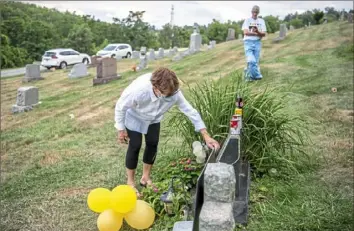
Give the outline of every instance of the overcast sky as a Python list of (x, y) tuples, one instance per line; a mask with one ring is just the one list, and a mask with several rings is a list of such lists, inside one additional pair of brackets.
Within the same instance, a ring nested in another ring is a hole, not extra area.
[(333, 7), (340, 10), (343, 9), (348, 10), (353, 8), (353, 1), (259, 1), (252, 2), (250, 1), (25, 1), (39, 5), (57, 9), (60, 11), (76, 11), (77, 14), (88, 14), (93, 15), (103, 21), (112, 22), (112, 17), (123, 18), (129, 14), (129, 11), (137, 11), (145, 10), (144, 20), (159, 28), (170, 21), (171, 6), (174, 5), (174, 24), (179, 26), (192, 25), (196, 22), (200, 25), (206, 25), (211, 22), (213, 18), (224, 22), (228, 20), (233, 20), (235, 21), (249, 17), (252, 6), (256, 4), (260, 6), (260, 15), (264, 16), (269, 15), (278, 16), (282, 18), (289, 13), (302, 12), (316, 8), (323, 10), (327, 6)]

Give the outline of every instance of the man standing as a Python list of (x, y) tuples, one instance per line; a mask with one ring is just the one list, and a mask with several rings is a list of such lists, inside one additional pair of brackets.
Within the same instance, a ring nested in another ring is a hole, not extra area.
[(243, 24), (242, 29), (244, 33), (244, 47), (247, 63), (247, 68), (245, 68), (245, 77), (247, 81), (259, 80), (263, 77), (261, 74), (259, 66), (259, 58), (261, 50), (261, 40), (266, 34), (266, 28), (265, 21), (261, 18), (258, 17), (259, 11), (259, 6), (254, 6), (252, 9), (252, 17), (245, 20)]
[(156, 156), (159, 139), (160, 127), (160, 122), (164, 115), (172, 106), (177, 105), (182, 112), (191, 120), (195, 127), (195, 131), (199, 131), (202, 135), (208, 147), (214, 149), (220, 149), (218, 142), (211, 138), (208, 133), (205, 125), (199, 114), (189, 103), (184, 97), (179, 88), (179, 82), (175, 73), (167, 68), (160, 68), (152, 73), (144, 74), (136, 79), (125, 89), (116, 103), (115, 112), (115, 126), (118, 131), (118, 143), (129, 143), (125, 161), (127, 176), (127, 184), (132, 186), (136, 190), (138, 198), (140, 195), (135, 186), (135, 170), (137, 166), (139, 153), (142, 143), (142, 135), (145, 134), (145, 143), (146, 145), (143, 157), (143, 173), (139, 184), (144, 187), (148, 186), (156, 189), (152, 182), (150, 175)]

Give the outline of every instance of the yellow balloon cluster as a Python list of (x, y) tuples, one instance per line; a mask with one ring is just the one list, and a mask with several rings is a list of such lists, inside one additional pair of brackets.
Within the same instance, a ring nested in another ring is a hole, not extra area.
[(140, 230), (149, 228), (153, 223), (155, 219), (155, 211), (146, 201), (138, 200), (134, 189), (128, 185), (119, 185), (111, 191), (104, 188), (96, 188), (90, 192), (87, 198), (87, 202), (88, 206), (93, 212), (100, 213), (97, 220), (97, 226), (100, 231), (117, 231), (121, 229), (123, 223), (123, 219), (133, 228)]

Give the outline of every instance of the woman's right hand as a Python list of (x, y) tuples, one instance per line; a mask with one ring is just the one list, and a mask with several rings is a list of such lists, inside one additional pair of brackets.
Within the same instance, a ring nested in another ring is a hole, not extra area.
[(129, 139), (128, 134), (126, 130), (119, 130), (118, 133), (118, 143), (122, 144), (124, 143), (128, 143)]

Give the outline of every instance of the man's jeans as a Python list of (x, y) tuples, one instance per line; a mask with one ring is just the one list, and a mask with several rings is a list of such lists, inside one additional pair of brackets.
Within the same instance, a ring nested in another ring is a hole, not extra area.
[(244, 48), (247, 61), (247, 63), (246, 78), (257, 79), (261, 79), (262, 77), (259, 66), (259, 58), (261, 50), (261, 41), (259, 40), (245, 40), (244, 43)]

